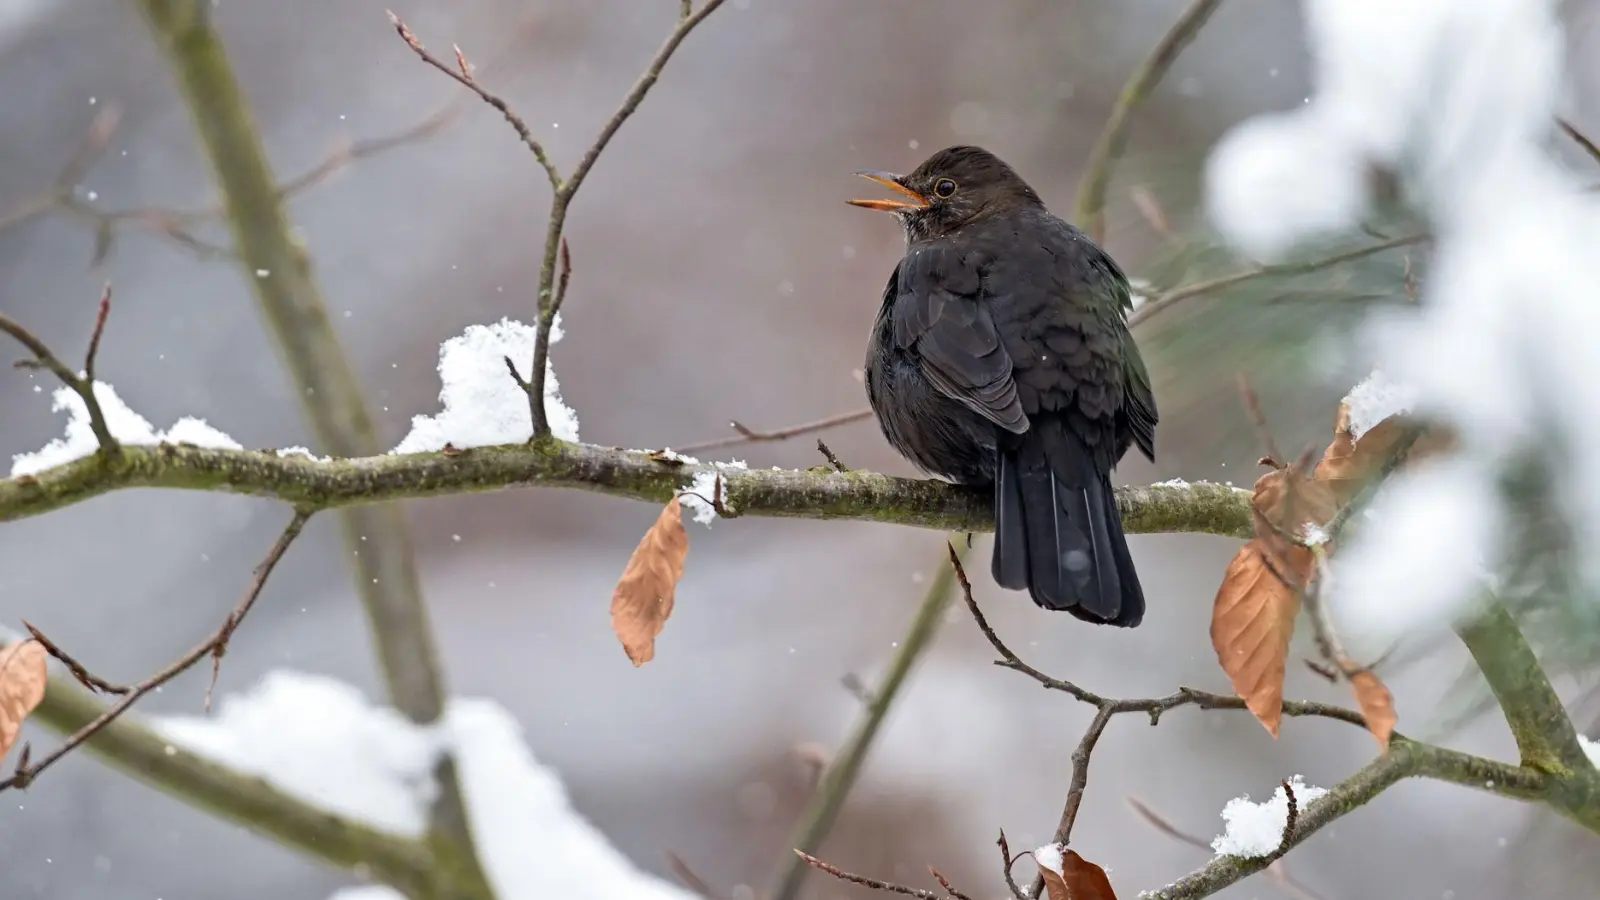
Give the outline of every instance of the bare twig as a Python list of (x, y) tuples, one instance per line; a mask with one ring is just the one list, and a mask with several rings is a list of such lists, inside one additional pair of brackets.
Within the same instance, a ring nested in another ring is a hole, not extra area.
[(928, 869), (930, 874), (941, 886), (945, 890), (946, 895), (954, 900), (972, 900), (972, 898), (966, 894), (953, 887), (948, 879), (935, 868), (929, 865)]
[[(100, 264), (110, 255), (117, 229), (124, 225), (135, 226), (169, 239), (203, 258), (235, 258), (232, 248), (210, 242), (194, 233), (197, 226), (220, 219), (225, 211), (221, 202), (200, 209), (173, 209), (149, 206), (104, 210), (79, 193), (79, 184), (110, 140), (119, 117), (115, 107), (107, 106), (95, 117), (82, 144), (48, 189), (0, 215), (0, 232), (57, 211), (78, 217), (92, 226), (97, 238), (92, 264)], [(353, 163), (432, 137), (457, 118), (465, 105), (458, 97), (425, 118), (394, 134), (361, 141), (344, 141), (308, 170), (278, 186), (279, 199), (289, 199), (320, 185)]]
[(1600, 162), (1600, 146), (1598, 146), (1572, 123), (1563, 117), (1557, 117), (1557, 123), (1560, 129), (1571, 139), (1594, 161)]
[(24, 620), (23, 625), (33, 639), (39, 642), (46, 652), (66, 666), (75, 679), (85, 687), (92, 691), (117, 695), (123, 695), (130, 692), (131, 688), (112, 683), (92, 674), (85, 666), (58, 646), (33, 625)]
[(673, 873), (686, 887), (706, 900), (723, 900), (723, 895), (718, 892), (707, 882), (690, 868), (688, 864), (680, 857), (671, 851), (664, 851), (664, 855)]
[(850, 472), (850, 469), (844, 465), (828, 445), (820, 439), (817, 442), (817, 449), (824, 457), (835, 471), (842, 473)]
[(74, 196), (82, 179), (107, 147), (120, 121), (120, 110), (113, 104), (107, 104), (96, 112), (83, 139), (59, 172), (49, 188), (40, 194), (21, 203), (6, 213), (0, 213), (0, 231), (29, 222), (64, 205)]
[(737, 421), (729, 422), (736, 435), (694, 443), (679, 449), (686, 454), (750, 443), (773, 442), (822, 431), (870, 418), (873, 414), (871, 408), (862, 408), (770, 431), (759, 431), (752, 429)]
[(16, 365), (23, 368), (40, 368), (50, 371), (67, 387), (77, 394), (86, 407), (92, 432), (95, 436), (102, 456), (112, 459), (120, 454), (121, 448), (111, 433), (105, 416), (94, 391), (94, 364), (110, 308), (111, 290), (109, 282), (102, 292), (84, 366), (84, 374), (80, 376), (64, 364), (43, 341), (19, 323), (0, 312), (0, 331), (10, 335), (33, 354), (33, 359), (20, 361)]
[(273, 570), (302, 530), (311, 513), (297, 511), (254, 572), (246, 593), (218, 630), (210, 637), (158, 672), (128, 689), (119, 702), (108, 708), (96, 718), (66, 737), (60, 746), (37, 762), (18, 770), (9, 778), (0, 782), (0, 792), (9, 788), (25, 788), (45, 770), (114, 721), (146, 695), (158, 689), (192, 667), (202, 659), (224, 648), (234, 631), (256, 602)]
[(1005, 882), (1015, 900), (1030, 900), (1030, 896), (1024, 893), (1013, 877), (1013, 868), (1015, 863), (1025, 852), (1012, 856), (1004, 830), (1000, 829), (997, 845), (1002, 859), (1002, 871)]
[(1142, 324), (1182, 301), (1221, 290), (1262, 277), (1308, 274), (1397, 248), (1411, 246), (1429, 240), (1430, 234), (1414, 233), (1388, 239), (1306, 262), (1254, 266), (1226, 275), (1177, 287), (1152, 297), (1129, 316), (1130, 327)]
[(945, 900), (945, 896), (931, 890), (915, 888), (848, 872), (797, 849), (793, 852), (806, 865), (824, 872), (843, 881), (880, 891), (927, 900)]
[(570, 270), (570, 259), (563, 267), (558, 286), (558, 258), (564, 257), (564, 230), (567, 213), (578, 189), (621, 126), (633, 115), (685, 38), (708, 16), (722, 5), (725, 0), (707, 0), (697, 12), (691, 2), (681, 2), (678, 24), (565, 179), (523, 121), (504, 101), (482, 88), (473, 77), (471, 66), (458, 46), (454, 68), (428, 53), (410, 29), (392, 11), (388, 14), (399, 35), (421, 59), (468, 88), (501, 113), (533, 153), (546, 174), (553, 191), (537, 297), (536, 335), (531, 370), (526, 378), (516, 377), (516, 381), (528, 396), (533, 440), (549, 437), (550, 431), (544, 400), (544, 389), (551, 331)]
[(420, 59), (470, 90), (487, 104), (500, 112), (526, 146), (530, 149), (548, 177), (552, 190), (559, 191), (562, 178), (542, 145), (534, 136), (522, 118), (514, 112), (506, 101), (482, 87), (473, 76), (473, 69), (458, 45), (454, 49), (457, 65), (453, 67), (429, 53), (408, 26), (392, 11), (386, 11), (392, 25), (400, 37)]
[(1265, 415), (1258, 396), (1245, 373), (1241, 372), (1237, 376), (1240, 393), (1247, 410), (1269, 457), (1274, 460), (1282, 460), (1283, 456), (1267, 424)]
[(1104, 206), (1113, 166), (1125, 147), (1133, 110), (1151, 93), (1186, 46), (1193, 40), (1220, 5), (1222, 0), (1193, 0), (1125, 84), (1091, 152), (1078, 188), (1076, 224), (1098, 243), (1104, 239)]
[[(950, 545), (950, 560), (965, 601), (981, 631), (1001, 658), (995, 664), (1021, 672), (1048, 688), (1062, 691), (1096, 708), (1096, 713), (1072, 755), (1072, 773), (1066, 802), (1053, 840), (1063, 846), (1069, 846), (1072, 831), (1087, 786), (1089, 764), (1096, 745), (1114, 715), (1143, 711), (1155, 725), (1163, 713), (1178, 707), (1192, 705), (1201, 709), (1246, 709), (1243, 699), (1184, 688), (1167, 697), (1143, 699), (1119, 699), (1104, 697), (1084, 689), (1073, 683), (1053, 678), (1026, 664), (997, 636), (977, 605), (954, 545)], [(1294, 716), (1321, 716), (1364, 727), (1365, 719), (1360, 713), (1340, 707), (1305, 702), (1283, 701), (1284, 714)], [(1044, 887), (1042, 876), (1033, 884), (1030, 896), (1039, 897)]]
[[(844, 745), (824, 769), (819, 783), (792, 834), (788, 844), (798, 852), (815, 852), (832, 827), (884, 720), (914, 665), (932, 644), (952, 598), (953, 579), (950, 569), (941, 567), (929, 587), (880, 684), (870, 692), (864, 711)], [(809, 870), (801, 861), (802, 857), (782, 862), (774, 887), (766, 896), (771, 900), (791, 900), (798, 896)]]

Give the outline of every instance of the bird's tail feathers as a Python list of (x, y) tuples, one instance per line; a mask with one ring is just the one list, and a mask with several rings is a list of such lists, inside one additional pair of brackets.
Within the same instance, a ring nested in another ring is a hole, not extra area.
[(1144, 614), (1144, 597), (1127, 545), (1109, 474), (1098, 472), (1092, 457), (1077, 439), (1058, 427), (1034, 429), (1015, 448), (999, 451), (995, 480), (996, 536), (991, 569), (996, 582), (1007, 589), (1027, 589), (1036, 604), (1047, 609), (1066, 611), (1085, 621), (1127, 627), (1139, 625)]

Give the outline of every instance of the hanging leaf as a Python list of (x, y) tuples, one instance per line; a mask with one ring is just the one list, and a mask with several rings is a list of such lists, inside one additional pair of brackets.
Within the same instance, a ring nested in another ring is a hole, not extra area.
[(673, 611), (676, 587), (683, 575), (688, 549), (687, 533), (683, 525), (679, 500), (675, 496), (664, 508), (657, 520), (645, 534), (632, 554), (614, 591), (611, 608), (612, 626), (634, 666), (642, 666), (653, 658), (655, 640)]
[(0, 757), (4, 757), (17, 740), (24, 720), (43, 701), (48, 675), (46, 650), (38, 641), (29, 639), (0, 649)]
[(1369, 670), (1362, 669), (1348, 676), (1358, 704), (1369, 728), (1382, 750), (1386, 753), (1398, 719), (1391, 692), (1377, 676)]

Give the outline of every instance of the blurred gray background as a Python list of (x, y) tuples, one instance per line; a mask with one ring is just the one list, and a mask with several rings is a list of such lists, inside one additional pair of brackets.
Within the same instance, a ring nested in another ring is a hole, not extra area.
[[(906, 169), (947, 143), (980, 142), (1015, 163), (1059, 212), (1070, 213), (1078, 170), (1122, 81), (1184, 4), (1053, 0), (736, 0), (697, 31), (587, 181), (568, 225), (576, 272), (554, 361), (588, 442), (631, 447), (677, 446), (723, 435), (730, 418), (770, 428), (857, 408), (865, 398), (852, 372), (901, 239), (893, 223), (845, 206), (858, 168)], [(521, 491), (410, 504), (426, 587), (454, 692), (496, 697), (520, 717), (537, 757), (560, 770), (578, 806), (641, 866), (664, 874), (669, 850), (722, 890), (768, 884), (809, 788), (805, 746), (836, 747), (860, 709), (840, 678), (880, 674), (943, 554), (941, 534), (882, 526), (748, 520), (698, 527), (677, 608), (649, 668), (634, 670), (608, 630), (609, 590), (655, 508), (573, 492)], [(437, 406), (436, 345), (471, 323), (530, 315), (549, 193), (542, 173), (494, 111), (474, 104), (437, 136), (355, 164), (291, 205), (389, 444)], [(923, 883), (930, 862), (977, 897), (1001, 896), (992, 841), (1002, 826), (1018, 848), (1049, 839), (1088, 711), (987, 663), (992, 654), (963, 613), (950, 622), (898, 706), (823, 855), (849, 869)], [(103, 279), (118, 289), (99, 372), (160, 429), (185, 413), (204, 417), (251, 448), (313, 443), (241, 273), (132, 226), (120, 231), (108, 261), (93, 268), (94, 230), (72, 215), (50, 215), (0, 232), (0, 307), (62, 349), (82, 344)], [(127, 492), (0, 528), (0, 621), (30, 620), (115, 681), (140, 678), (215, 628), (288, 513), (273, 504), (209, 495)], [(122, 126), (77, 193), (100, 208), (205, 207), (215, 195), (177, 94), (132, 4), (110, 0), (0, 0), (0, 216), (49, 187), (104, 103), (122, 109)], [(80, 754), (0, 805), (0, 865), (6, 898), (319, 898), (349, 880), (125, 779)], [(1124, 897), (1180, 876), (1206, 857), (1143, 824), (1124, 801), (1137, 795), (1182, 828), (1210, 839), (1231, 796), (1265, 797), (1288, 774), (1328, 786), (1370, 757), (1371, 738), (1335, 723), (1289, 722), (1276, 743), (1244, 715), (1178, 712), (1153, 731), (1129, 716), (1100, 745), (1074, 846), (1107, 867)], [(341, 140), (389, 136), (433, 113), (460, 91), (396, 40), (378, 0), (218, 4), (216, 18), (284, 179), (320, 163)], [(1292, 873), (1324, 898), (1567, 897), (1592, 880), (1593, 842), (1502, 799), (1410, 782), (1318, 836), (1288, 860)], [(393, 7), (433, 49), (459, 43), (481, 65), (480, 78), (513, 103), (567, 169), (673, 24), (669, 0), (437, 0)], [(1136, 118), (1129, 161), (1111, 192), (1109, 247), (1137, 274), (1171, 256), (1171, 244), (1129, 200), (1135, 186), (1151, 192), (1177, 229), (1194, 229), (1196, 169), (1210, 140), (1248, 113), (1296, 105), (1306, 93), (1306, 53), (1293, 3), (1228, 3)], [(978, 581), (979, 598), (1011, 645), (1041, 668), (1107, 694), (1164, 694), (1180, 683), (1227, 690), (1206, 635), (1211, 597), (1234, 542), (1208, 537), (1134, 537), (1152, 612), (1135, 633), (1082, 627)], [(282, 665), (335, 674), (382, 694), (332, 519), (321, 519), (280, 568), (221, 671), (224, 693)], [(1187, 356), (1222, 357), (1229, 377), (1186, 384), (1184, 358), (1152, 336), (1164, 417), (1159, 470), (1130, 461), (1119, 478), (1254, 478), (1255, 444), (1228, 379), (1253, 365), (1217, 338)], [(0, 373), (0, 458), (38, 447), (62, 431), (42, 380)], [(1403, 725), (1424, 719), (1465, 659), (1452, 646), (1394, 679)], [(847, 465), (910, 474), (868, 422), (825, 435)], [(813, 466), (812, 439), (729, 450), (754, 465)], [(1453, 738), (1478, 753), (1509, 752), (1504, 726), (1490, 716)], [(1287, 443), (1326, 433), (1332, 404), (1281, 420)], [(148, 700), (148, 710), (197, 711), (203, 675)], [(1343, 700), (1341, 691), (1292, 668), (1290, 695)], [(1575, 68), (1574, 117), (1583, 122), (1595, 55)], [(1594, 11), (1570, 9), (1575, 46), (1594, 47)], [(1291, 896), (1260, 877), (1229, 890), (1229, 898)], [(817, 877), (811, 898), (858, 896)]]

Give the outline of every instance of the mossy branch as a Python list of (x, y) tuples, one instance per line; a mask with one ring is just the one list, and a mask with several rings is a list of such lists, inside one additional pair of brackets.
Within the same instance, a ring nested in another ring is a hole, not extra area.
[(1503, 763), (1395, 736), (1386, 755), (1379, 757), (1330, 790), (1328, 794), (1301, 809), (1294, 831), (1286, 835), (1283, 847), (1272, 856), (1248, 858), (1220, 855), (1198, 870), (1165, 887), (1139, 894), (1142, 900), (1193, 900), (1211, 895), (1263, 869), (1331, 822), (1360, 808), (1400, 780), (1417, 777), (1440, 780), (1510, 798), (1541, 803), (1600, 835), (1600, 774), (1593, 767), (1568, 779), (1524, 766)]
[(1497, 601), (1491, 601), (1477, 617), (1456, 630), (1483, 673), (1513, 733), (1524, 766), (1561, 776), (1593, 769), (1578, 739), (1576, 728), (1528, 642), (1508, 610)]
[[(987, 492), (933, 480), (906, 479), (862, 471), (737, 469), (664, 460), (660, 455), (548, 439), (542, 442), (454, 451), (323, 461), (265, 451), (211, 449), (185, 445), (127, 445), (115, 461), (93, 455), (28, 476), (0, 480), (0, 523), (37, 516), (120, 489), (153, 488), (214, 491), (277, 499), (306, 510), (321, 510), (435, 496), (533, 486), (574, 489), (663, 504), (704, 472), (720, 471), (729, 515), (873, 521), (960, 532), (993, 531), (992, 496)], [(1219, 484), (1177, 482), (1117, 489), (1127, 533), (1193, 532), (1245, 538), (1251, 535), (1250, 492)]]

